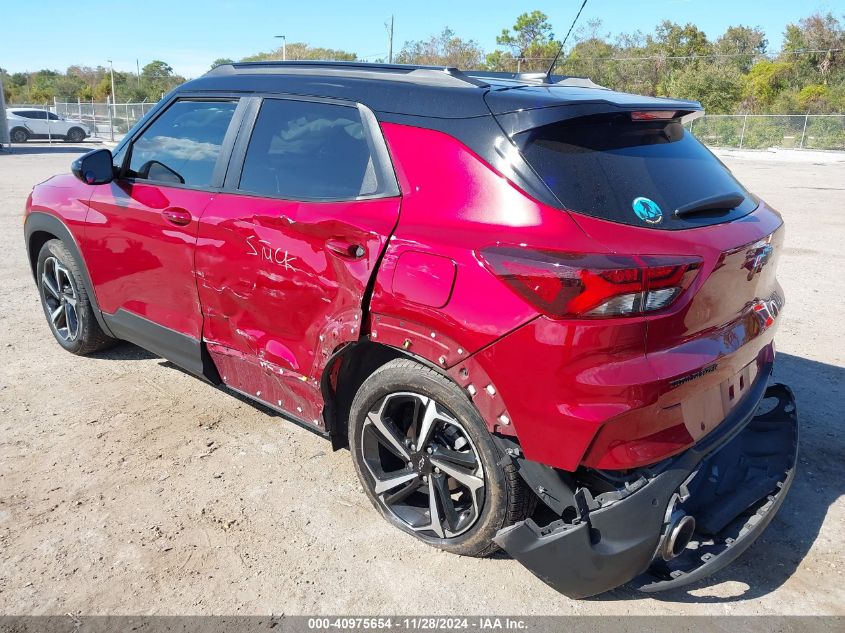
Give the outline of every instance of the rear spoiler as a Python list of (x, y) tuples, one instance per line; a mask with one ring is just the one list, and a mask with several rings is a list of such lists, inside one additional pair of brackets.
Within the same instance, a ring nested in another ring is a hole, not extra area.
[[(570, 119), (603, 114), (672, 112), (671, 118), (686, 123), (704, 115), (704, 110), (699, 102), (632, 95), (599, 89), (572, 89), (567, 92), (565, 102), (547, 104), (548, 100), (540, 107), (524, 109), (525, 101), (521, 101), (522, 108), (509, 109), (514, 102), (508, 98), (504, 98), (506, 93), (491, 91), (485, 95), (486, 103), (506, 134), (510, 137), (527, 130)], [(644, 116), (642, 120), (649, 118), (656, 119), (660, 116), (648, 117)]]

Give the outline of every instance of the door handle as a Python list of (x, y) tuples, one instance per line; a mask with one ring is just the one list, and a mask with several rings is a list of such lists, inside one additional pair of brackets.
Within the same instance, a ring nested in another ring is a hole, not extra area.
[(327, 248), (336, 254), (347, 259), (360, 259), (366, 255), (366, 250), (362, 245), (339, 239), (331, 239), (327, 241)]
[(182, 226), (188, 225), (192, 220), (191, 214), (186, 210), (179, 208), (169, 208), (162, 211), (162, 216), (169, 222), (175, 225)]

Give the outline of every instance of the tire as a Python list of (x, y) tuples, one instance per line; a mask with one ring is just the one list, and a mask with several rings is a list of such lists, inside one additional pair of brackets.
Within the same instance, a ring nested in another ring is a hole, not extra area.
[(81, 142), (86, 138), (86, 134), (81, 128), (77, 127), (72, 127), (68, 132), (65, 137), (65, 142), (72, 142), (76, 143)]
[(80, 271), (80, 265), (66, 247), (61, 240), (55, 239), (46, 242), (39, 252), (36, 271), (36, 278), (43, 310), (52, 333), (61, 346), (69, 352), (79, 355), (84, 355), (105, 349), (115, 344), (117, 340), (105, 334), (99, 326), (86, 290)]
[(10, 132), (10, 138), (11, 142), (18, 143), (24, 143), (29, 139), (29, 135), (28, 131), (24, 128), (20, 127), (15, 127)]
[[(530, 516), (537, 500), (524, 483), (513, 464), (502, 460), (502, 455), (472, 402), (460, 388), (438, 372), (410, 359), (396, 359), (380, 367), (360, 387), (350, 408), (349, 441), (355, 468), (367, 496), (383, 517), (404, 531), (435, 547), (455, 554), (481, 557), (489, 555), (499, 549), (492, 540), (498, 531)], [(432, 507), (437, 519), (432, 521)]]

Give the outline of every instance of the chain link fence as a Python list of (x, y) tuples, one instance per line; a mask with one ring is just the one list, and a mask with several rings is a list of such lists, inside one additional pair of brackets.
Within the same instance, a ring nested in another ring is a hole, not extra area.
[(700, 140), (708, 146), (730, 148), (753, 149), (785, 148), (790, 149), (845, 150), (845, 115), (749, 115), (706, 115), (689, 123), (687, 127)]
[[(815, 115), (705, 115), (687, 124), (688, 129), (705, 144), (712, 147), (751, 149), (785, 148), (792, 149), (834, 150), (845, 151), (845, 114)], [(156, 104), (151, 102), (125, 103), (96, 102), (86, 101), (7, 105), (7, 109), (16, 108), (45, 109), (70, 120), (83, 121), (94, 131), (93, 137), (105, 140), (118, 140), (142, 117)]]

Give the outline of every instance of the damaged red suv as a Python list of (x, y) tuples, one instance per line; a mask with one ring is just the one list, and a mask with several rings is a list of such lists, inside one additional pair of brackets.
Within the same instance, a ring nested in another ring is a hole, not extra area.
[(100, 148), (76, 160), (71, 171), (36, 186), (26, 204), (25, 242), (48, 324), (59, 344), (72, 353), (89, 354), (123, 339), (138, 344), (212, 383), (253, 399), (349, 450), (366, 493), (385, 519), (430, 545), (458, 554), (482, 556), (501, 548), (568, 597), (586, 597), (629, 582), (648, 592), (688, 584), (724, 566), (746, 549), (774, 517), (793, 479), (797, 441), (796, 403), (787, 387), (768, 384), (775, 356), (773, 340), (784, 298), (775, 273), (784, 232), (780, 215), (740, 185), (727, 168), (683, 128), (703, 112), (697, 102), (621, 94), (577, 78), (469, 73), (446, 68), (303, 62), (226, 64), (176, 89), (130, 131), (114, 152)]

